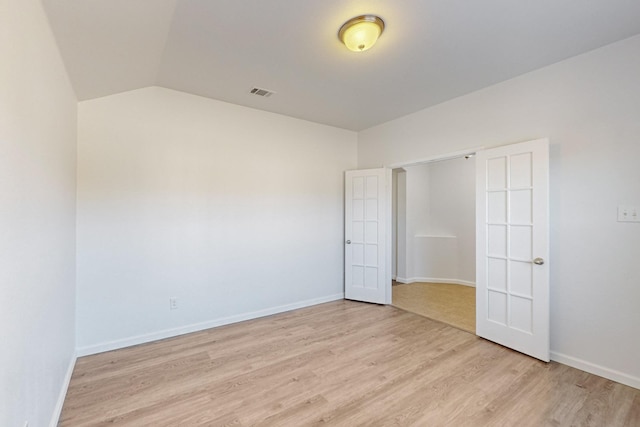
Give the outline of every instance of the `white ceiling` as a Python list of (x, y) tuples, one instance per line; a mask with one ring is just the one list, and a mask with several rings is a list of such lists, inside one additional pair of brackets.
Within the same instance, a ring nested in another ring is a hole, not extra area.
[[(44, 4), (78, 98), (85, 100), (143, 87), (155, 85), (352, 130), (361, 130), (599, 47), (640, 33), (640, 0), (238, 0), (42, 0)], [(336, 37), (342, 23), (352, 17), (363, 13), (375, 13), (384, 19), (386, 28), (377, 45), (365, 53), (349, 52)], [(247, 93), (255, 86), (275, 91), (275, 95), (265, 99)]]

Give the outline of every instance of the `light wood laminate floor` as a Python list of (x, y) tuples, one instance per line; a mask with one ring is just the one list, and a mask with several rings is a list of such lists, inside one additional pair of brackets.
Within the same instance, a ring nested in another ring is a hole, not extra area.
[(133, 347), (78, 359), (61, 416), (60, 426), (96, 426), (105, 425), (140, 426), (308, 426), (313, 425), (360, 426), (640, 426), (640, 391), (557, 363), (543, 363), (442, 323), (389, 306), (380, 306), (347, 301), (339, 301)]
[(411, 284), (393, 284), (392, 289), (392, 304), (397, 307), (446, 323), (469, 332), (475, 333), (476, 327), (476, 288), (467, 286), (454, 284), (416, 282)]

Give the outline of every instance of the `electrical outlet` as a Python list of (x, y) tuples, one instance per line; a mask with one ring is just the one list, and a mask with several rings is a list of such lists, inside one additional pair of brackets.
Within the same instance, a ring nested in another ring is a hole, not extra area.
[(640, 207), (624, 206), (620, 205), (618, 208), (618, 222), (640, 222)]
[(170, 310), (174, 310), (178, 309), (178, 299), (175, 297), (171, 297), (169, 300)]

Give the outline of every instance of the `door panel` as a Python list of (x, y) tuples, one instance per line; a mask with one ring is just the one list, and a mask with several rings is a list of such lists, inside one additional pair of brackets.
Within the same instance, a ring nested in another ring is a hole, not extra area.
[(476, 311), (477, 335), (545, 361), (549, 361), (549, 283), (548, 240), (548, 140), (544, 139), (479, 151), (476, 160), (477, 246)]
[(345, 298), (355, 300), (382, 304), (386, 303), (387, 291), (386, 245), (387, 211), (387, 180), (388, 171), (384, 168), (378, 169), (347, 171), (345, 177)]

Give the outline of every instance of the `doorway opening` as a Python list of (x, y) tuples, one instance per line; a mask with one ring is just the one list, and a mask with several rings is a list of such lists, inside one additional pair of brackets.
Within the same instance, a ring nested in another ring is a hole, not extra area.
[[(345, 171), (345, 298), (354, 300), (379, 304), (392, 304), (393, 253), (396, 255), (395, 279), (402, 279), (400, 269), (415, 261), (416, 247), (408, 244), (393, 251), (393, 235), (392, 170), (401, 168), (406, 172), (410, 166), (469, 155), (476, 154), (475, 163), (475, 263), (463, 264), (469, 266), (475, 264), (476, 292), (476, 335), (544, 361), (550, 361), (549, 295), (549, 139), (533, 140), (409, 163), (402, 163), (379, 168)], [(424, 280), (451, 284), (447, 278), (430, 272), (420, 277), (413, 267), (404, 271), (406, 282)], [(428, 229), (423, 233), (411, 233), (405, 218), (405, 237), (415, 243), (419, 235), (447, 238), (455, 237), (443, 233), (435, 234)], [(451, 195), (451, 180), (439, 179), (447, 184), (446, 189), (440, 191), (449, 199)], [(442, 254), (445, 246), (437, 246), (431, 253), (434, 258)], [(398, 263), (399, 249), (405, 247), (405, 260)], [(457, 284), (470, 285), (464, 278), (455, 278)], [(457, 245), (471, 251), (474, 245)], [(441, 204), (431, 203), (431, 209), (441, 208)], [(405, 215), (411, 214), (405, 205)]]
[(392, 249), (392, 305), (451, 325), (475, 334), (476, 308), (476, 292), (475, 287), (476, 267), (475, 164), (471, 154), (404, 166), (392, 170), (392, 229), (391, 233)]

